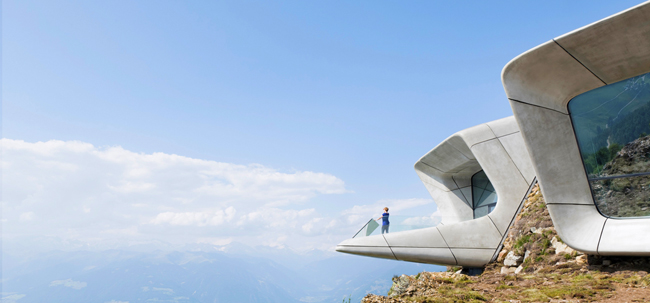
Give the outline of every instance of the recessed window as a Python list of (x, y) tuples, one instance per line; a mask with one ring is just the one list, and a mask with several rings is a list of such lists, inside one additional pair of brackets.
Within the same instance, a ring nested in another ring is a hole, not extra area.
[(568, 106), (586, 172), (590, 183), (595, 204), (603, 215), (614, 217), (639, 217), (650, 216), (650, 73), (648, 73), (589, 91), (574, 98), (569, 102)]
[(485, 216), (493, 211), (496, 205), (497, 201), (497, 195), (494, 188), (484, 172), (485, 171), (480, 171), (472, 176), (471, 182), (472, 184), (472, 199), (474, 215), (474, 219), (479, 218)]

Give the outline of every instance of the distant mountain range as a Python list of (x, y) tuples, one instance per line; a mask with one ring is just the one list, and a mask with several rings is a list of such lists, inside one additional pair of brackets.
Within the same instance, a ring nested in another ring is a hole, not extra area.
[(136, 252), (124, 250), (62, 252), (58, 251), (39, 254), (31, 257), (3, 255), (2, 303), (61, 302), (98, 302), (102, 303), (169, 302), (339, 302), (345, 297), (357, 302), (368, 293), (385, 294), (391, 286), (392, 275), (413, 274), (423, 271), (441, 271), (445, 269), (441, 266), (417, 264), (316, 251), (304, 254), (297, 253), (287, 249), (253, 248), (235, 244), (213, 252), (200, 251), (146, 252)]

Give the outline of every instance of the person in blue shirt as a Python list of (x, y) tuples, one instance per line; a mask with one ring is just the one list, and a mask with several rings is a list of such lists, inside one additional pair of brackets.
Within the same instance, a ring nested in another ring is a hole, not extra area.
[(382, 234), (390, 232), (389, 231), (389, 224), (390, 226), (389, 217), (389, 212), (388, 214), (389, 209), (388, 207), (384, 207), (384, 212), (381, 217), (376, 220), (378, 220), (382, 219), (382, 231), (381, 229)]

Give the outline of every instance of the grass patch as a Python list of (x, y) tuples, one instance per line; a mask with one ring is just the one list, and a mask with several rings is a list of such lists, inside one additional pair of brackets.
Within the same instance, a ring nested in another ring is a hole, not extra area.
[(592, 296), (596, 293), (594, 290), (584, 287), (575, 286), (571, 285), (563, 285), (563, 286), (551, 288), (543, 288), (539, 290), (545, 295), (552, 298), (561, 299), (582, 298), (584, 299)]
[(518, 299), (522, 300), (524, 302), (544, 302), (548, 301), (548, 296), (539, 290), (534, 288), (530, 289), (527, 289), (522, 291), (518, 293)]

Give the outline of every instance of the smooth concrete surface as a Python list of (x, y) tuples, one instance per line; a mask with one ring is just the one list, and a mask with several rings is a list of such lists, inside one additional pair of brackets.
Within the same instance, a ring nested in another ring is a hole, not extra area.
[(336, 251), (339, 252), (358, 255), (363, 256), (379, 258), (397, 260), (394, 255), (392, 251), (389, 247), (375, 247), (353, 246), (343, 246), (339, 245), (336, 247)]
[(457, 265), (456, 259), (449, 248), (428, 248), (406, 247), (393, 247), (392, 249), (397, 260), (413, 262), (433, 264), (444, 265)]
[(415, 166), (416, 172), (422, 181), (423, 182), (431, 185), (443, 190), (450, 190), (458, 188), (455, 183), (451, 176), (422, 162), (418, 162)]
[(429, 153), (420, 159), (420, 161), (434, 168), (444, 172), (455, 172), (466, 163), (469, 162), (470, 159), (461, 153), (454, 147), (450, 144), (442, 144), (437, 147), (437, 152), (433, 153)]
[(600, 237), (606, 218), (600, 215), (595, 208), (589, 205), (551, 204), (547, 204), (550, 215), (558, 234), (564, 243), (576, 250), (592, 254), (598, 254), (598, 244)]
[(650, 254), (650, 229), (650, 224), (639, 224), (639, 220), (631, 219), (613, 219), (609, 218), (606, 222), (600, 241), (598, 248), (599, 255), (619, 255), (642, 256)]
[(389, 246), (393, 247), (404, 247), (415, 246), (412, 244), (417, 243), (417, 247), (426, 248), (436, 248), (447, 247), (444, 240), (437, 227), (430, 227), (428, 228), (413, 230), (384, 234), (384, 237)]
[(512, 108), (518, 121), (522, 121), (521, 126), (522, 134), (532, 160), (542, 192), (547, 202), (594, 205), (591, 192), (569, 116), (552, 110), (511, 101)]
[(475, 248), (496, 249), (499, 245), (502, 239), (502, 235), (491, 221), (487, 216), (476, 219), (437, 227), (444, 238), (447, 244), (451, 248)]
[(535, 179), (536, 175), (534, 168), (530, 159), (530, 155), (528, 154), (527, 150), (522, 150), (520, 146), (526, 146), (520, 133), (514, 133), (512, 134), (499, 137), (499, 140), (510, 157), (526, 181), (529, 184)]
[(425, 187), (429, 190), (434, 201), (444, 201), (445, 203), (438, 204), (438, 210), (442, 215), (442, 222), (446, 224), (465, 221), (473, 219), (473, 210), (471, 206), (471, 196), (466, 196), (460, 188), (452, 191), (445, 191), (431, 186), (425, 183)]
[(452, 146), (462, 154), (469, 159), (475, 159), (473, 154), (470, 149), (470, 145), (468, 145), (464, 138), (459, 135), (453, 135), (451, 136), (445, 140), (446, 144), (448, 144)]
[[(448, 138), (426, 154), (415, 165), (416, 172), (436, 203), (442, 218), (442, 224), (436, 227), (407, 231), (389, 233), (382, 236), (371, 236), (369, 240), (361, 238), (347, 239), (337, 246), (336, 251), (391, 259), (384, 248), (389, 247), (398, 260), (449, 265), (474, 266), (483, 266), (489, 262), (503, 240), (506, 232), (535, 177), (527, 180), (520, 171), (530, 171), (531, 164), (525, 161), (529, 158), (514, 117), (509, 117), (460, 131)], [(487, 216), (474, 219), (471, 180), (472, 176), (483, 170), (492, 184), (498, 197), (496, 208)], [(504, 147), (501, 138), (507, 141), (508, 148)]]
[(650, 38), (650, 27), (647, 22), (650, 18), (650, 7), (645, 3), (612, 16), (586, 27), (577, 30), (557, 38), (554, 40), (592, 72), (608, 84), (614, 83), (628, 78), (648, 72), (647, 68), (650, 64)]
[(497, 249), (482, 249), (452, 248), (451, 250), (456, 259), (458, 264), (462, 264), (467, 267), (482, 267), (486, 264), (490, 262), (496, 250)]
[(566, 244), (580, 251), (605, 255), (650, 255), (650, 238), (646, 236), (650, 222), (650, 218), (607, 219), (597, 211), (585, 173), (568, 112), (567, 104), (573, 97), (604, 85), (630, 78), (650, 71), (650, 1), (564, 35), (530, 50), (515, 58), (503, 68), (502, 81), (528, 150), (556, 229)]
[[(472, 149), (476, 154), (478, 159), (481, 163), (488, 178), (498, 183), (498, 186), (493, 183), (498, 197), (498, 202), (494, 211), (488, 215), (500, 233), (504, 235), (514, 217), (523, 197), (527, 191), (530, 184), (523, 177), (512, 159), (511, 159), (499, 140), (491, 140), (474, 145)], [(519, 148), (524, 154), (523, 144)]]
[(510, 134), (519, 133), (519, 128), (516, 124), (512, 123), (512, 118), (509, 117), (485, 123), (489, 127), (496, 137), (502, 137)]
[[(570, 99), (581, 93), (605, 85), (552, 40), (519, 56), (507, 64), (502, 73), (502, 79), (508, 98), (555, 110), (568, 115), (566, 105)], [(548, 102), (549, 98), (559, 102)], [(559, 70), (557, 66), (563, 66)]]
[[(482, 124), (463, 130), (462, 130), (454, 135), (461, 137), (465, 145), (471, 150), (472, 146), (478, 143), (493, 139), (496, 137), (490, 128), (486, 124)], [(445, 140), (444, 142), (440, 144), (445, 144)], [(433, 151), (431, 152), (435, 151), (435, 147)]]

